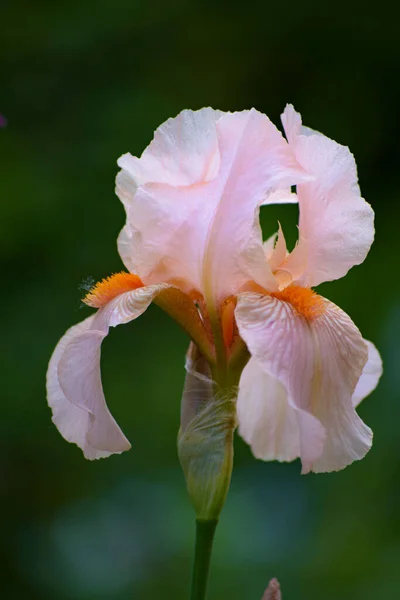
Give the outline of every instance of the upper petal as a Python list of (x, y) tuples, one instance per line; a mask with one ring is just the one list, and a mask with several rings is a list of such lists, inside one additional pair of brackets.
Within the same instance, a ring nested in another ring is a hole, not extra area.
[[(374, 213), (369, 204), (360, 196), (355, 159), (348, 148), (339, 144), (325, 136), (301, 125), (301, 116), (288, 104), (282, 116), (282, 121), (289, 143), (294, 150), (296, 159), (307, 172), (314, 177), (313, 181), (301, 183), (297, 186), (300, 213), (299, 228), (299, 243), (286, 262), (285, 269), (291, 271), (294, 267), (300, 285), (312, 286), (344, 276), (350, 268), (363, 262), (374, 239)], [(298, 277), (298, 265), (300, 261), (302, 266), (302, 275)]]
[[(299, 308), (277, 298), (255, 294), (244, 294), (239, 296), (235, 315), (239, 330), (252, 355), (267, 374), (277, 379), (286, 390), (289, 405), (302, 411), (296, 413), (299, 419), (300, 453), (304, 472), (311, 470), (316, 472), (338, 470), (365, 455), (372, 443), (372, 432), (361, 420), (353, 408), (352, 397), (368, 356), (368, 351), (360, 333), (348, 316), (335, 305), (324, 299), (324, 313), (316, 313), (315, 318), (307, 318), (299, 313)], [(327, 434), (319, 456), (315, 456), (320, 432), (301, 422), (301, 418), (307, 413), (318, 419)]]
[(228, 114), (218, 121), (217, 126), (221, 160), (220, 172), (214, 183), (218, 199), (209, 229), (203, 265), (203, 277), (213, 289), (216, 296), (235, 293), (251, 279), (267, 289), (276, 289), (276, 283), (271, 271), (265, 260), (259, 218), (259, 207), (268, 195), (280, 188), (287, 188), (307, 176), (294, 159), (293, 153), (277, 129), (266, 116), (253, 109), (247, 112)]
[[(166, 280), (174, 266), (174, 257), (176, 253), (173, 248), (168, 252), (168, 242), (173, 243), (176, 232), (187, 219), (193, 218), (192, 212), (194, 207), (187, 192), (178, 196), (171, 206), (168, 201), (168, 193), (175, 188), (187, 188), (194, 184), (209, 181), (216, 175), (219, 165), (219, 153), (216, 127), (215, 123), (225, 113), (209, 108), (204, 108), (198, 111), (184, 110), (177, 117), (169, 119), (156, 130), (152, 141), (139, 159), (128, 153), (120, 157), (117, 164), (122, 168), (116, 178), (116, 193), (124, 205), (127, 212), (127, 221), (118, 238), (118, 250), (127, 269), (140, 274), (145, 279), (161, 260), (164, 266), (159, 269)], [(144, 188), (139, 198), (134, 198), (139, 186), (145, 186), (151, 184)], [(150, 282), (158, 281), (160, 277), (155, 275)], [(179, 273), (178, 278), (186, 275)], [(150, 283), (148, 276), (146, 282)]]
[(152, 141), (140, 158), (134, 157), (129, 153), (123, 155), (118, 161), (121, 170), (117, 176), (116, 187), (117, 194), (125, 205), (131, 200), (138, 186), (148, 183), (163, 183), (175, 186), (184, 186), (203, 181), (209, 181), (216, 175), (219, 164), (219, 156), (217, 136), (215, 123), (225, 113), (211, 108), (204, 108), (197, 111), (184, 110), (175, 117), (169, 119), (156, 129)]
[[(214, 121), (199, 122), (193, 149), (188, 150), (190, 135), (184, 137), (185, 142), (177, 148), (176, 158), (172, 150), (177, 143), (175, 136), (166, 136), (146, 163), (149, 174), (156, 158), (168, 167), (169, 176), (162, 178), (158, 172), (151, 178), (140, 178), (134, 171), (133, 162), (124, 158), (120, 164), (132, 173), (131, 181), (141, 182), (139, 187), (117, 192), (122, 199), (130, 195), (127, 224), (120, 236), (119, 247), (125, 264), (148, 284), (158, 281), (182, 280), (204, 292), (206, 287), (212, 287), (216, 296), (233, 294), (251, 278), (261, 285), (274, 288), (275, 280), (264, 258), (259, 221), (259, 206), (271, 192), (282, 187), (288, 192), (288, 187), (308, 177), (294, 159), (293, 152), (280, 133), (265, 115), (252, 110), (239, 113), (213, 115)], [(202, 127), (205, 133), (202, 138), (199, 132)], [(162, 160), (164, 150), (167, 158)]]
[(53, 421), (65, 439), (78, 445), (83, 451), (86, 458), (93, 459), (109, 456), (114, 453), (120, 453), (130, 448), (130, 444), (113, 418), (107, 407), (101, 383), (100, 362), (100, 352), (101, 344), (110, 327), (135, 319), (146, 310), (153, 298), (169, 286), (163, 284), (156, 286), (144, 287), (122, 294), (97, 311), (97, 313), (67, 331), (56, 347), (49, 364), (47, 375), (47, 393), (48, 401), (53, 413)]

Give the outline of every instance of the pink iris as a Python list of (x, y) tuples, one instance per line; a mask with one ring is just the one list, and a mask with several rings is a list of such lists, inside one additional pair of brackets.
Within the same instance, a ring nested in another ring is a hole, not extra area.
[[(98, 311), (67, 331), (55, 349), (47, 375), (48, 399), (54, 422), (65, 439), (78, 445), (89, 460), (129, 450), (130, 444), (106, 407), (100, 376), (100, 346), (110, 327), (138, 318), (153, 300), (176, 319), (188, 334), (209, 365), (212, 374), (228, 374), (238, 363), (238, 356), (250, 352), (250, 359), (241, 373), (237, 403), (239, 432), (259, 459), (290, 461), (300, 456), (304, 472), (335, 471), (363, 457), (372, 445), (372, 432), (357, 415), (356, 405), (376, 387), (382, 368), (379, 355), (373, 344), (365, 341), (351, 319), (335, 305), (313, 292), (312, 287), (344, 276), (351, 267), (364, 261), (374, 238), (373, 209), (360, 197), (355, 162), (349, 149), (301, 125), (300, 115), (287, 105), (282, 117), (287, 141), (266, 116), (254, 110), (228, 114), (208, 108), (197, 111), (186, 110), (157, 128), (152, 142), (139, 159), (126, 153), (118, 161), (117, 192), (126, 209), (127, 221), (118, 238), (119, 253), (128, 271), (99, 282), (84, 300)], [(289, 202), (300, 204), (299, 241), (289, 254), (282, 230), (263, 244), (259, 218), (260, 205)]]

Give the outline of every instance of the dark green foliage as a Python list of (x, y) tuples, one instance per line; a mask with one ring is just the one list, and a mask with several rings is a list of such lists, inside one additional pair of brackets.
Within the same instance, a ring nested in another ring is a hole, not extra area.
[[(280, 579), (284, 600), (358, 600), (398, 598), (400, 591), (400, 446), (399, 341), (400, 337), (399, 220), (399, 8), (382, 0), (374, 10), (364, 2), (247, 2), (103, 0), (40, 2), (1, 2), (0, 69), (0, 112), (9, 122), (0, 129), (0, 258), (2, 278), (0, 465), (0, 597), (10, 600), (107, 600), (187, 598), (193, 549), (193, 517), (176, 453), (176, 442), (187, 339), (155, 306), (136, 322), (112, 331), (103, 348), (103, 381), (110, 408), (133, 445), (130, 453), (94, 463), (86, 462), (77, 448), (64, 442), (51, 422), (44, 391), (47, 361), (58, 339), (68, 327), (91, 313), (89, 308), (78, 310), (81, 295), (80, 282), (90, 273), (97, 280), (123, 268), (114, 244), (125, 217), (114, 191), (117, 158), (127, 150), (140, 155), (158, 124), (185, 108), (214, 107), (230, 111), (255, 106), (277, 122), (286, 102), (293, 102), (307, 124), (350, 146), (357, 159), (363, 194), (376, 210), (377, 240), (366, 262), (341, 281), (323, 286), (320, 291), (344, 308), (382, 352), (386, 373), (377, 392), (363, 403), (359, 412), (375, 433), (375, 445), (365, 460), (338, 474), (300, 477), (300, 466), (258, 463), (243, 442), (237, 438), (233, 485), (218, 528), (210, 585), (210, 599), (258, 600), (272, 575)], [(266, 233), (273, 233), (279, 215), (264, 209), (262, 218)], [(295, 233), (295, 211), (286, 211), (282, 223)]]

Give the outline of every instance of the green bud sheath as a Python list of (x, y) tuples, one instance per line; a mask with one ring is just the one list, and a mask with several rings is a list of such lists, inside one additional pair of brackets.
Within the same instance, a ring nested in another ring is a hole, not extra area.
[(207, 584), (214, 533), (229, 489), (233, 464), (233, 438), (236, 425), (236, 407), (237, 385), (226, 384), (228, 378), (224, 377), (224, 386), (213, 380), (209, 364), (192, 342), (187, 357), (186, 368), (187, 374), (182, 398), (181, 415), (181, 425), (178, 437), (178, 449), (179, 457), (186, 481), (188, 492), (196, 513), (196, 544), (192, 583), (191, 600), (204, 600), (206, 596)]
[(233, 461), (233, 438), (236, 425), (236, 400), (237, 388), (222, 389), (211, 378), (211, 374), (208, 364), (198, 351), (196, 347), (192, 344), (189, 350), (186, 367), (187, 373), (182, 400), (181, 419), (181, 426), (178, 437), (178, 451), (181, 464), (186, 480), (188, 492), (198, 520), (217, 520), (224, 504), (230, 483)]

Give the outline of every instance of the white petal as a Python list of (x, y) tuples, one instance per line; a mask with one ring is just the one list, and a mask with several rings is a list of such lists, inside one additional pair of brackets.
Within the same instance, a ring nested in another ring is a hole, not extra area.
[[(347, 315), (336, 306), (324, 299), (325, 310), (321, 315), (312, 320), (300, 315), (292, 305), (272, 297), (255, 294), (244, 294), (239, 297), (235, 314), (240, 333), (252, 354), (267, 374), (279, 380), (286, 390), (289, 404), (303, 412), (299, 413), (300, 453), (304, 472), (311, 470), (315, 472), (338, 470), (363, 457), (372, 445), (372, 432), (361, 420), (353, 408), (352, 396), (367, 359), (367, 347), (358, 330)], [(318, 428), (314, 430), (302, 422), (303, 416), (308, 413), (318, 420), (326, 434), (326, 441), (321, 447), (321, 432)]]
[(254, 455), (263, 460), (291, 461), (300, 456), (300, 439), (299, 426), (296, 414), (296, 410), (289, 405), (285, 388), (276, 378), (272, 377), (262, 370), (255, 358), (251, 358), (243, 371), (240, 382), (237, 406), (237, 414), (240, 434), (251, 447)]
[(297, 187), (300, 214), (299, 225), (299, 243), (285, 264), (285, 269), (291, 270), (293, 260), (298, 270), (299, 259), (302, 263), (302, 275), (298, 280), (299, 284), (305, 286), (315, 286), (325, 281), (337, 279), (344, 276), (350, 268), (363, 262), (371, 246), (374, 236), (374, 214), (372, 208), (360, 195), (357, 179), (356, 161), (348, 148), (311, 129), (301, 127), (301, 117), (291, 106), (287, 106), (282, 116), (282, 120), (288, 140), (295, 152), (296, 159), (307, 172), (314, 177), (313, 181), (301, 183)]
[(356, 406), (376, 388), (383, 371), (382, 360), (378, 351), (372, 342), (364, 340), (368, 347), (368, 360), (364, 367), (364, 368), (353, 395), (353, 405)]
[(101, 382), (100, 365), (100, 350), (103, 339), (108, 334), (109, 326), (114, 326), (134, 319), (144, 312), (155, 296), (168, 286), (161, 284), (131, 291), (120, 295), (83, 322), (69, 329), (59, 342), (50, 360), (47, 375), (47, 392), (48, 402), (53, 412), (53, 421), (65, 439), (78, 445), (83, 451), (86, 458), (93, 459), (109, 456), (114, 453), (120, 453), (130, 448), (130, 444), (107, 409)]

